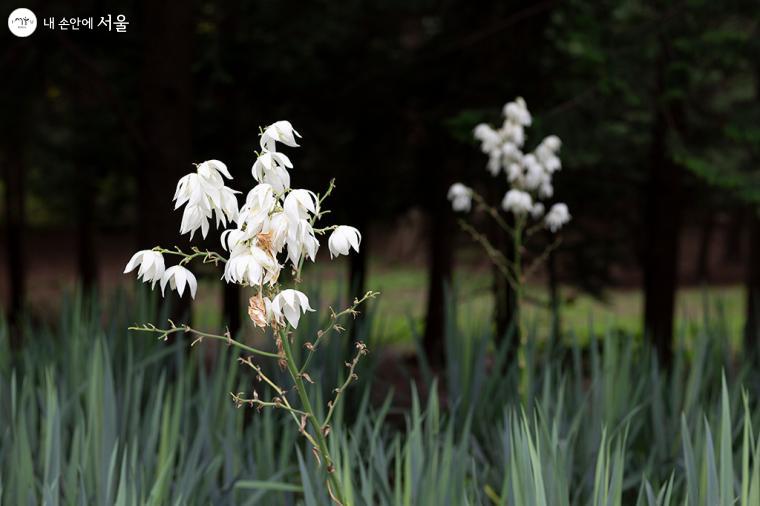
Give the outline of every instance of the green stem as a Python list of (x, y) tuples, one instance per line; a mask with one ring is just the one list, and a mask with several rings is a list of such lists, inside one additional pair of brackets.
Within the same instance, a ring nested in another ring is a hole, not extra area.
[(332, 493), (340, 504), (344, 504), (341, 485), (337, 475), (335, 467), (329, 452), (326, 439), (322, 429), (322, 425), (317, 418), (311, 403), (303, 381), (295, 362), (290, 345), (286, 329), (281, 336), (283, 347), (286, 357), (287, 367), (295, 385), (300, 400), (309, 421), (315, 433), (315, 437), (320, 455), (325, 462)]
[(208, 338), (223, 341), (230, 345), (235, 346), (252, 354), (273, 358), (279, 358), (279, 354), (264, 351), (248, 346), (233, 339), (229, 336), (208, 333), (197, 330), (185, 325), (168, 329), (161, 329), (146, 325), (141, 327), (129, 327), (128, 330), (161, 334), (160, 338), (165, 338), (169, 335), (179, 332), (186, 332), (194, 334), (201, 338)]
[(529, 379), (529, 372), (527, 366), (526, 348), (527, 342), (527, 333), (524, 327), (522, 314), (525, 283), (524, 275), (522, 269), (522, 242), (524, 229), (526, 222), (525, 216), (520, 215), (516, 215), (515, 220), (515, 232), (513, 236), (514, 258), (513, 270), (516, 281), (515, 288), (515, 306), (514, 317), (519, 340), (519, 344), (517, 356), (518, 362), (518, 367), (521, 372), (521, 381), (520, 387), (523, 398), (523, 402), (527, 403), (530, 390)]

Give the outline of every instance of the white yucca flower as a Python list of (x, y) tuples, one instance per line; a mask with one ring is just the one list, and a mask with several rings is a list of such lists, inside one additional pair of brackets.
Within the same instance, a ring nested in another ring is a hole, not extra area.
[(220, 240), (223, 247), (226, 251), (232, 251), (240, 244), (253, 238), (253, 235), (242, 229), (237, 228), (235, 229), (228, 229), (222, 232)]
[(536, 159), (533, 155), (527, 155), (524, 160), (525, 170), (524, 177), (522, 181), (525, 190), (534, 191), (538, 190), (544, 182), (546, 182), (548, 175), (545, 169)]
[(274, 123), (265, 128), (261, 136), (260, 143), (262, 149), (269, 151), (276, 151), (275, 142), (279, 142), (291, 147), (298, 147), (296, 137), (302, 136), (294, 129), (289, 121), (282, 120)]
[(545, 211), (545, 207), (543, 203), (539, 202), (535, 202), (537, 203), (534, 203), (530, 211), (531, 217), (534, 219), (538, 219), (542, 217)]
[(544, 145), (553, 152), (556, 153), (560, 150), (561, 146), (561, 141), (559, 137), (555, 135), (550, 135), (545, 138), (542, 142), (543, 146)]
[(524, 171), (521, 165), (517, 163), (512, 163), (507, 166), (506, 173), (507, 171), (507, 180), (511, 183), (520, 183), (524, 175)]
[(502, 201), (502, 208), (508, 212), (512, 212), (517, 215), (523, 215), (531, 211), (533, 202), (529, 193), (516, 189), (512, 189), (507, 192)]
[(317, 196), (312, 191), (303, 189), (297, 189), (289, 192), (283, 202), (283, 208), (285, 213), (291, 220), (296, 221), (303, 219), (308, 219), (319, 212), (319, 202)]
[(290, 189), (290, 175), (287, 169), (293, 168), (293, 164), (287, 156), (281, 153), (264, 150), (258, 157), (252, 168), (252, 175), (257, 182), (270, 184), (276, 193), (280, 194), (289, 189)]
[(315, 311), (310, 306), (307, 296), (303, 293), (297, 290), (291, 289), (285, 289), (274, 297), (271, 304), (272, 313), (280, 320), (284, 317), (293, 328), (297, 328), (301, 315), (309, 311)]
[(225, 186), (223, 176), (232, 179), (225, 164), (217, 160), (209, 160), (198, 165), (195, 173), (188, 174), (180, 179), (177, 185), (173, 199), (175, 203), (175, 209), (185, 205), (180, 231), (181, 234), (190, 233), (192, 238), (195, 232), (200, 228), (205, 239), (209, 229), (209, 221), (215, 214), (217, 226), (221, 224), (226, 226), (227, 220), (232, 221), (237, 220), (238, 204), (235, 194), (239, 193)]
[(130, 272), (139, 266), (138, 273), (138, 279), (144, 282), (151, 283), (151, 287), (155, 286), (156, 282), (160, 281), (165, 271), (165, 266), (164, 259), (161, 253), (153, 250), (141, 250), (134, 254), (126, 265), (124, 272), (125, 274)]
[[(536, 220), (546, 212), (542, 205), (538, 206), (538, 201), (552, 198), (554, 194), (553, 174), (561, 169), (562, 165), (558, 154), (562, 144), (560, 138), (555, 135), (546, 136), (533, 152), (525, 154), (522, 150), (525, 140), (525, 127), (530, 126), (533, 121), (525, 100), (519, 97), (503, 106), (504, 122), (498, 130), (485, 123), (477, 125), (473, 131), (474, 138), (480, 142), (481, 150), (488, 155), (487, 169), (494, 176), (504, 173), (511, 189), (502, 201), (502, 208), (520, 215), (530, 214)], [(455, 211), (468, 211), (471, 205), (469, 198), (461, 189), (451, 187), (448, 196)]]
[(500, 149), (494, 149), (489, 154), (489, 159), (487, 164), (487, 168), (489, 172), (493, 177), (497, 176), (502, 169), (504, 157)]
[(342, 255), (348, 255), (351, 248), (358, 252), (359, 250), (361, 239), (361, 233), (355, 228), (350, 226), (340, 225), (332, 233), (328, 241), (328, 245), (331, 258), (332, 258)]
[(490, 153), (495, 150), (498, 149), (503, 141), (498, 131), (494, 130), (490, 125), (483, 123), (476, 125), (473, 131), (474, 138), (481, 142), (481, 149), (483, 153)]
[(467, 212), (471, 210), (472, 190), (462, 183), (454, 183), (448, 190), (447, 198), (452, 202), (452, 209), (457, 212)]
[(183, 266), (177, 265), (167, 268), (161, 279), (161, 284), (162, 296), (165, 295), (165, 288), (168, 283), (171, 290), (176, 290), (181, 298), (187, 284), (192, 299), (194, 298), (197, 290), (197, 281), (193, 273)]
[(525, 141), (525, 134), (523, 125), (514, 122), (508, 118), (506, 118), (499, 132), (503, 140), (516, 146), (522, 146)]
[(509, 120), (519, 125), (526, 126), (530, 126), (532, 121), (531, 115), (527, 108), (527, 105), (525, 101), (522, 97), (519, 97), (513, 102), (506, 103), (503, 109), (503, 115)]
[(554, 193), (554, 189), (550, 179), (549, 181), (544, 181), (538, 190), (538, 194), (539, 198), (544, 199), (549, 199), (553, 197)]
[(226, 263), (223, 278), (226, 282), (255, 286), (266, 284), (274, 285), (279, 277), (281, 266), (270, 252), (256, 245), (238, 243), (230, 253), (230, 257)]
[(287, 218), (287, 233), (286, 242), (288, 258), (294, 267), (297, 267), (302, 258), (307, 258), (314, 262), (319, 246), (319, 241), (317, 240), (312, 226), (307, 219), (292, 220), (289, 215)]
[(274, 190), (272, 186), (266, 183), (262, 183), (253, 188), (249, 193), (246, 199), (246, 203), (242, 207), (238, 215), (237, 223), (239, 228), (245, 227), (246, 232), (250, 235), (260, 233), (263, 229), (277, 206), (278, 202), (274, 195)]
[(545, 224), (547, 229), (554, 233), (558, 231), (563, 226), (570, 221), (571, 217), (567, 204), (561, 203), (555, 203), (550, 209), (545, 218)]

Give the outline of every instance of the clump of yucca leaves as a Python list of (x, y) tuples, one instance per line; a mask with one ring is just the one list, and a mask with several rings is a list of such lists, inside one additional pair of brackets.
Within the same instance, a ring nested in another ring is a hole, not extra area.
[[(740, 385), (756, 386), (760, 377), (751, 367), (750, 357), (733, 356), (719, 344), (726, 341), (719, 322), (709, 320), (695, 336), (682, 335), (673, 372), (658, 371), (648, 347), (627, 335), (616, 335), (610, 330), (584, 344), (545, 344), (525, 350), (532, 378), (528, 404), (520, 404), (514, 386), (519, 379), (516, 368), (504, 363), (505, 376), (489, 374), (488, 370), (502, 370), (503, 347), (494, 346), (484, 323), (482, 332), (451, 319), (446, 342), (450, 367), (442, 381), (450, 409), (443, 410), (436, 394), (423, 401), (415, 393), (409, 406), (395, 405), (390, 395), (381, 405), (370, 406), (369, 383), (357, 384), (359, 406), (351, 420), (339, 408), (333, 416), (331, 450), (340, 464), (345, 502), (364, 505), (473, 504), (580, 505), (760, 505), (760, 477), (757, 396)], [(181, 343), (171, 345), (124, 337), (125, 315), (152, 318), (145, 299), (129, 310), (120, 301), (108, 312), (75, 296), (54, 328), (27, 326), (25, 350), (11, 358), (4, 325), (0, 324), (0, 498), (1, 504), (330, 504), (330, 497), (320, 484), (322, 474), (294, 424), (285, 424), (270, 410), (250, 418), (244, 410), (228, 410), (226, 393), (251, 382), (251, 375), (243, 368), (229, 367), (229, 350), (222, 345), (211, 368), (196, 354), (187, 355)], [(346, 340), (335, 339), (313, 366), (322, 377), (339, 380), (345, 373)], [(294, 339), (312, 335), (322, 322), (309, 314)], [(388, 422), (402, 408), (404, 425)], [(312, 395), (329, 397), (314, 384)]]

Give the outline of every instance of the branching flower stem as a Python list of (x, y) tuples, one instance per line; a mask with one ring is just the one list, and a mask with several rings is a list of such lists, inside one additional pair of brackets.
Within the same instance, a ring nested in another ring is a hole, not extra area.
[(175, 246), (175, 250), (165, 249), (158, 246), (153, 248), (153, 251), (168, 255), (174, 255), (184, 257), (178, 264), (184, 265), (196, 258), (201, 257), (204, 263), (212, 263), (217, 266), (220, 263), (226, 263), (227, 259), (219, 253), (207, 250), (201, 250), (196, 247), (192, 247), (192, 253), (187, 253), (183, 251), (178, 247)]
[(349, 373), (346, 379), (340, 387), (335, 390), (335, 397), (329, 404), (329, 409), (325, 419), (322, 425), (322, 431), (326, 430), (329, 426), (329, 422), (333, 414), (338, 402), (340, 396), (343, 392), (350, 384), (351, 382), (355, 381), (359, 378), (355, 373), (355, 369), (361, 357), (367, 353), (368, 353), (366, 346), (359, 341), (356, 345), (357, 351), (355, 356), (351, 362), (346, 364), (349, 369)]
[(487, 212), (497, 223), (500, 227), (512, 237), (514, 238), (515, 234), (515, 230), (507, 223), (499, 212), (497, 208), (488, 204), (480, 194), (473, 190), (471, 190), (472, 198), (478, 203), (479, 207)]
[[(313, 343), (307, 343), (308, 353), (303, 355), (295, 347), (291, 330), (297, 328), (302, 315), (314, 310), (309, 304), (308, 296), (299, 289), (305, 258), (315, 259), (321, 242), (314, 236), (329, 234), (330, 258), (360, 251), (361, 231), (347, 225), (332, 225), (314, 229), (315, 223), (330, 212), (322, 207), (336, 186), (332, 179), (323, 195), (308, 190), (291, 188), (288, 170), (292, 165), (287, 155), (276, 150), (276, 143), (297, 148), (300, 135), (287, 120), (279, 120), (260, 131), (260, 151), (252, 168), (252, 174), (257, 183), (248, 194), (242, 207), (238, 205), (237, 191), (225, 185), (226, 179), (233, 179), (225, 163), (219, 160), (206, 160), (179, 180), (174, 196), (175, 208), (184, 207), (180, 234), (193, 234), (200, 229), (204, 239), (215, 216), (217, 228), (226, 228), (221, 236), (224, 249), (229, 251), (229, 258), (217, 252), (194, 247), (188, 252), (176, 247), (168, 249), (161, 247), (136, 252), (125, 266), (125, 273), (136, 271), (138, 279), (155, 287), (158, 282), (163, 296), (167, 286), (181, 295), (187, 291), (194, 299), (198, 286), (197, 277), (185, 266), (196, 260), (224, 267), (223, 279), (226, 283), (257, 288), (257, 293), (249, 299), (248, 315), (256, 328), (271, 329), (274, 335), (273, 351), (264, 351), (233, 339), (228, 329), (222, 335), (200, 331), (186, 324), (178, 325), (169, 319), (169, 328), (159, 328), (152, 324), (129, 327), (135, 331), (154, 334), (164, 340), (176, 333), (190, 334), (192, 346), (206, 339), (222, 341), (239, 349), (237, 361), (255, 370), (257, 382), (265, 382), (266, 398), (262, 398), (254, 387), (250, 396), (246, 392), (229, 393), (237, 407), (273, 408), (286, 411), (298, 425), (299, 431), (310, 444), (319, 468), (326, 468), (326, 490), (334, 504), (346, 506), (345, 491), (327, 442), (330, 431), (329, 420), (342, 393), (356, 377), (356, 367), (361, 356), (367, 353), (365, 345), (357, 342), (357, 355), (348, 363), (349, 377), (335, 392), (335, 398), (328, 403), (328, 415), (321, 421), (323, 410), (315, 411), (305, 382), (314, 383), (307, 371), (316, 350), (327, 333), (344, 331), (340, 319), (348, 315), (356, 316), (358, 306), (378, 294), (370, 291), (340, 313), (330, 308), (330, 318), (325, 329), (319, 331)], [(286, 380), (284, 386), (274, 382), (254, 360), (254, 356), (275, 359), (282, 371), (287, 370), (292, 382)], [(292, 287), (286, 288), (280, 279), (281, 269), (292, 261)], [(167, 266), (164, 256), (173, 256), (174, 264)]]
[(246, 345), (232, 338), (228, 331), (223, 335), (209, 333), (203, 332), (193, 328), (186, 324), (177, 326), (170, 320), (171, 328), (167, 329), (158, 328), (151, 324), (147, 324), (140, 326), (132, 326), (128, 328), (129, 330), (159, 334), (159, 339), (167, 340), (170, 334), (181, 332), (193, 334), (198, 337), (193, 341), (192, 345), (203, 340), (204, 338), (208, 338), (223, 341), (230, 345), (237, 347), (252, 354), (273, 358), (280, 358), (276, 353), (268, 352)]
[[(301, 424), (302, 433), (308, 434), (304, 426), (307, 420), (315, 433), (308, 438), (314, 447), (315, 454), (319, 456), (321, 465), (323, 459), (327, 472), (327, 487), (331, 498), (336, 504), (344, 505), (343, 491), (338, 475), (335, 471), (335, 465), (328, 449), (326, 425), (320, 422), (313, 407), (304, 383), (306, 365), (310, 362), (311, 354), (307, 358), (304, 366), (299, 369), (290, 342), (290, 333), (291, 327), (288, 323), (280, 332), (280, 339), (285, 357), (285, 364), (293, 382), (304, 412), (304, 417)], [(322, 204), (331, 193), (336, 185), (332, 179), (325, 194), (318, 197), (320, 211), (311, 219), (312, 225), (328, 211), (321, 211)], [(300, 283), (304, 260), (301, 258), (295, 271), (294, 286)], [(339, 314), (356, 311), (356, 305)], [(336, 318), (333, 318), (329, 329), (334, 328)], [(361, 300), (363, 301), (370, 297), (366, 296)]]
[(478, 231), (471, 225), (464, 220), (459, 220), (460, 227), (472, 237), (475, 241), (481, 245), (491, 260), (505, 277), (513, 288), (517, 288), (518, 281), (507, 259), (503, 253), (493, 246), (486, 236)]
[(306, 343), (308, 353), (306, 359), (299, 371), (302, 375), (308, 367), (316, 350), (321, 342), (322, 338), (334, 329), (343, 330), (338, 323), (339, 319), (344, 316), (350, 314), (355, 317), (358, 314), (357, 307), (364, 303), (368, 300), (377, 296), (380, 292), (367, 291), (361, 299), (354, 298), (353, 305), (336, 314), (332, 308), (330, 308), (331, 315), (330, 322), (326, 328), (317, 332), (317, 337), (313, 343)]

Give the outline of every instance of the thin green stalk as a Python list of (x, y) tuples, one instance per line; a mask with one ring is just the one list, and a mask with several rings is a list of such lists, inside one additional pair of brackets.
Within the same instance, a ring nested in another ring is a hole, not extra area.
[(336, 502), (343, 505), (343, 501), (341, 484), (337, 475), (333, 461), (328, 450), (326, 438), (322, 429), (322, 425), (317, 418), (311, 403), (300, 373), (295, 363), (286, 329), (281, 336), (288, 370), (293, 380), (300, 400), (307, 415), (307, 417), (315, 432), (315, 438), (317, 442), (317, 448), (326, 466), (330, 488), (330, 492)]
[(169, 335), (179, 332), (185, 332), (194, 334), (198, 337), (192, 342), (191, 346), (205, 338), (209, 338), (226, 342), (229, 345), (235, 346), (252, 354), (273, 358), (279, 358), (279, 354), (264, 351), (244, 344), (231, 338), (230, 334), (222, 335), (208, 333), (196, 330), (187, 325), (175, 326), (172, 322), (172, 328), (168, 329), (160, 329), (151, 324), (146, 324), (142, 326), (134, 326), (128, 327), (128, 330), (160, 334), (159, 339), (167, 339)]

